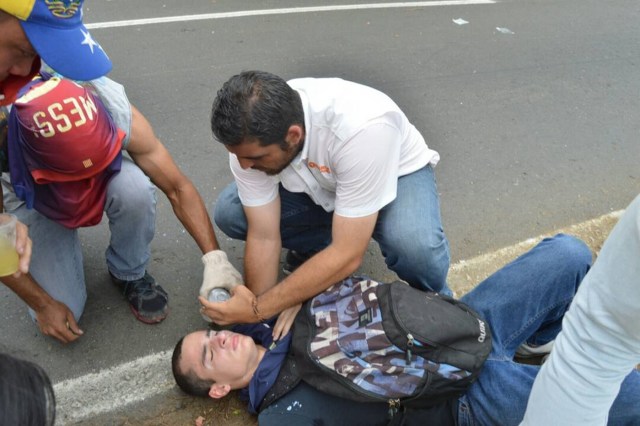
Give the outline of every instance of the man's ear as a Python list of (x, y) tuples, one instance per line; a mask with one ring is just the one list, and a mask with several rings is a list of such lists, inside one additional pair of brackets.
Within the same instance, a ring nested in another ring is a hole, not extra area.
[(209, 396), (214, 399), (218, 399), (223, 397), (227, 395), (230, 391), (231, 390), (230, 385), (227, 384), (223, 385), (216, 383), (214, 383), (211, 387), (209, 391)]
[(287, 142), (297, 145), (303, 140), (304, 135), (304, 131), (301, 125), (298, 124), (294, 124), (289, 127), (286, 138)]

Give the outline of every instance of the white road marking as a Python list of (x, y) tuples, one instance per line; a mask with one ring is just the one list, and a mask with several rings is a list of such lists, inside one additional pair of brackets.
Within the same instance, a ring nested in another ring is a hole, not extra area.
[[(168, 392), (175, 386), (171, 371), (170, 363), (172, 350), (167, 350), (131, 361), (99, 372), (60, 382), (54, 385), (57, 403), (57, 424), (73, 423), (95, 415), (111, 412), (121, 412), (125, 406)], [(450, 274), (459, 273), (476, 265), (495, 264), (497, 259), (504, 263), (530, 248), (538, 241), (549, 234), (545, 234), (522, 242), (451, 265)], [(581, 236), (604, 230), (620, 217), (623, 211), (616, 211), (597, 218), (567, 227), (560, 231)], [(604, 239), (604, 234), (598, 238)]]
[(57, 409), (56, 424), (66, 424), (76, 422), (103, 413), (120, 411), (124, 407), (134, 403), (142, 401), (170, 390), (175, 384), (171, 371), (171, 350), (167, 350), (124, 363), (104, 370), (54, 384)]
[(196, 15), (187, 15), (167, 17), (126, 20), (87, 24), (86, 27), (90, 29), (97, 29), (145, 25), (154, 24), (230, 18), (284, 14), (339, 11), (352, 10), (375, 9), (446, 6), (493, 4), (497, 2), (495, 0), (452, 0), (448, 1), (431, 1), (409, 2), (385, 3), (358, 4), (326, 6), (302, 7), (273, 9), (255, 10), (202, 14)]

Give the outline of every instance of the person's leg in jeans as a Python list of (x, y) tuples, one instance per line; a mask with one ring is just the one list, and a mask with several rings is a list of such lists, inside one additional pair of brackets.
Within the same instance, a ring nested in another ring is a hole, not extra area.
[[(84, 276), (82, 252), (77, 230), (67, 228), (45, 217), (33, 209), (27, 209), (25, 203), (11, 212), (16, 215), (20, 221), (29, 227), (29, 235), (33, 243), (31, 261), (29, 267), (29, 272), (40, 286), (54, 299), (65, 304), (72, 312), (76, 321), (79, 321), (85, 306), (87, 295)], [(29, 307), (29, 314), (35, 321), (35, 312)]]
[(422, 169), (398, 179), (397, 198), (380, 210), (373, 237), (379, 244), (387, 265), (403, 280), (418, 289), (435, 291), (450, 295), (446, 280), (450, 262), (449, 247), (441, 222), (439, 199), (433, 167), (427, 166)]
[(128, 281), (139, 279), (143, 277), (150, 257), (150, 244), (153, 238), (155, 230), (156, 188), (138, 166), (128, 159), (123, 158), (121, 171), (112, 178), (108, 185), (105, 211), (108, 217), (111, 234), (110, 243), (106, 251), (106, 260), (109, 272), (118, 279)]
[(384, 403), (360, 403), (326, 394), (319, 391), (301, 381), (295, 388), (265, 409), (259, 415), (258, 420), (259, 426), (279, 426), (283, 425), (298, 426), (316, 426), (320, 425), (343, 426), (367, 426), (386, 425), (388, 421), (388, 405)]
[(539, 367), (514, 363), (513, 357), (517, 348), (526, 341), (531, 344), (541, 345), (553, 340), (561, 328), (562, 319), (582, 279), (588, 271), (592, 256), (587, 246), (581, 241), (564, 234), (544, 240), (531, 250), (495, 273), (461, 299), (485, 319), (492, 333), (492, 350), (480, 376), (460, 401), (460, 421), (470, 416), (476, 424), (516, 425), (522, 420), (532, 384)]
[(640, 195), (629, 206), (609, 235), (602, 248), (596, 261), (583, 282), (563, 323), (563, 330), (556, 340), (553, 352), (534, 383), (523, 425), (547, 424), (554, 421), (565, 424), (569, 422), (582, 425), (602, 425), (608, 420), (609, 424), (640, 424), (640, 392), (636, 385), (635, 392), (630, 394), (624, 390), (633, 385), (638, 374), (635, 368), (640, 361)]
[[(280, 186), (281, 214), (280, 229), (283, 247), (303, 253), (315, 253), (325, 248), (331, 241), (332, 213), (326, 211), (321, 207), (314, 203), (306, 193), (291, 193)], [(246, 240), (248, 224), (238, 195), (236, 183), (231, 183), (221, 193), (216, 202), (214, 212), (214, 220), (217, 226), (229, 237), (240, 240)]]
[[(459, 411), (459, 425), (481, 424), (517, 425), (522, 421), (532, 387), (540, 367), (514, 363), (513, 356), (516, 348), (525, 341), (540, 345), (554, 339), (560, 331), (564, 315), (589, 267), (591, 255), (586, 246), (577, 239), (563, 235), (545, 240), (532, 250), (490, 277), (462, 299), (481, 314), (489, 323), (493, 336), (492, 351), (478, 380), (460, 400)], [(634, 370), (626, 376), (608, 413), (608, 425), (630, 425), (640, 424), (640, 373)], [(573, 424), (586, 424), (582, 419), (574, 419)], [(547, 419), (552, 422), (558, 418), (552, 416)]]
[(111, 234), (110, 244), (106, 251), (106, 260), (112, 282), (120, 288), (126, 298), (135, 317), (144, 323), (153, 324), (160, 322), (168, 315), (168, 294), (155, 280), (146, 269), (150, 256), (150, 244), (154, 236), (155, 226), (156, 188), (138, 166), (128, 159), (123, 159), (121, 171), (110, 180), (108, 187), (105, 208), (108, 217)]

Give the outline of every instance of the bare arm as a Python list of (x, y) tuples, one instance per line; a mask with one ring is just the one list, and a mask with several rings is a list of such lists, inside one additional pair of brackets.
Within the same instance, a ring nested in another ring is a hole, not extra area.
[[(16, 250), (19, 256), (19, 270), (10, 276), (0, 277), (0, 281), (9, 288), (29, 306), (35, 311), (38, 325), (42, 333), (53, 337), (64, 343), (68, 343), (75, 340), (83, 333), (78, 326), (72, 313), (66, 305), (51, 298), (38, 284), (28, 272), (32, 251), (32, 242), (28, 235), (28, 227), (18, 220), (16, 227)], [(3, 202), (3, 188), (0, 184), (0, 212), (4, 211)]]
[(258, 207), (244, 207), (248, 223), (248, 232), (246, 241), (244, 266), (246, 286), (256, 295), (260, 295), (277, 284), (278, 266), (281, 249), (280, 226), (280, 201), (279, 197), (267, 205)]
[(127, 150), (135, 162), (152, 181), (159, 188), (163, 191), (169, 200), (176, 216), (185, 227), (203, 253), (219, 249), (211, 221), (206, 210), (203, 200), (193, 184), (179, 169), (171, 156), (162, 143), (158, 140), (146, 118), (132, 105), (132, 127), (130, 140)]
[(38, 325), (42, 333), (55, 338), (64, 343), (68, 343), (77, 339), (83, 332), (78, 326), (72, 313), (66, 305), (54, 299), (39, 286), (30, 274), (23, 274), (18, 277), (10, 276), (2, 277), (0, 280), (15, 293), (29, 306), (35, 311)]

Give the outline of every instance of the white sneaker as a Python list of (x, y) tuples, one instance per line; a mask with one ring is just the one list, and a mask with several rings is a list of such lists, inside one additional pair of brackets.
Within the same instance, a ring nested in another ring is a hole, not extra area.
[(517, 348), (516, 352), (516, 356), (523, 358), (527, 358), (536, 357), (549, 354), (552, 349), (554, 344), (554, 340), (553, 340), (543, 345), (530, 345), (525, 342), (521, 346)]

